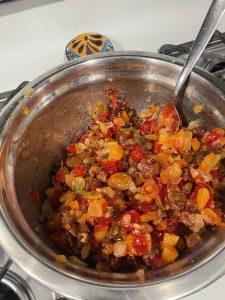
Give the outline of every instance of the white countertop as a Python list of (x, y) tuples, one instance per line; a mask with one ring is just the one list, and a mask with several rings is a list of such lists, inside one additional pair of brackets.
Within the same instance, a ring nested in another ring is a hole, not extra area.
[[(116, 50), (143, 50), (155, 52), (162, 44), (171, 43), (177, 44), (194, 39), (211, 1), (207, 0), (190, 0), (186, 1), (176, 0), (94, 0), (67, 0), (49, 5), (43, 6), (9, 15), (0, 18), (0, 92), (13, 89), (23, 80), (31, 80), (42, 73), (64, 61), (64, 55), (65, 45), (74, 37), (80, 33), (89, 31), (102, 33), (110, 37)], [(224, 299), (225, 289), (225, 278), (223, 277), (212, 285), (197, 293), (185, 299), (198, 300)], [(219, 27), (220, 31), (225, 31), (225, 16)]]

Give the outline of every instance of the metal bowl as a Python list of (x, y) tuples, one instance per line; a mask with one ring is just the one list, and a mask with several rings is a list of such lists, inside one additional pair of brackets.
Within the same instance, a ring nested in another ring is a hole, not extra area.
[[(114, 86), (127, 95), (126, 100), (129, 106), (139, 110), (150, 105), (149, 101), (160, 105), (167, 102), (170, 98), (181, 69), (181, 63), (172, 58), (156, 54), (141, 52), (116, 52), (102, 55), (92, 56), (61, 65), (33, 81), (10, 101), (0, 114), (0, 150), (0, 206), (1, 210), (0, 223), (0, 242), (11, 258), (30, 275), (45, 285), (69, 297), (89, 299), (115, 299), (117, 292), (121, 299), (145, 299), (151, 293), (153, 299), (169, 298), (168, 293), (174, 299), (192, 292), (208, 284), (223, 274), (225, 269), (224, 259), (225, 231), (219, 229), (208, 234), (200, 245), (175, 262), (158, 270), (150, 270), (146, 273), (145, 282), (140, 282), (134, 273), (124, 274), (101, 272), (85, 267), (72, 264), (68, 264), (65, 268), (61, 268), (55, 264), (55, 251), (51, 247), (38, 222), (38, 212), (30, 198), (31, 191), (42, 191), (48, 186), (50, 179), (50, 173), (52, 166), (63, 158), (65, 148), (71, 141), (75, 141), (87, 128), (90, 122), (89, 115), (99, 99), (104, 99), (104, 89)], [(184, 112), (188, 120), (195, 120), (196, 116), (192, 109), (196, 102), (203, 104), (205, 108), (200, 116), (203, 127), (207, 129), (217, 126), (225, 127), (225, 88), (221, 81), (204, 71), (197, 69), (192, 74), (185, 97), (184, 106)], [(28, 108), (30, 114), (24, 115), (24, 105)]]

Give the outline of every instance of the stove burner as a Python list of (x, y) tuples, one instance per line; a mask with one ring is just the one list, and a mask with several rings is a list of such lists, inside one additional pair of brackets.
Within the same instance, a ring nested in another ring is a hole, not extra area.
[(0, 285), (0, 299), (3, 300), (21, 300), (15, 292), (8, 286), (2, 283)]
[[(218, 31), (216, 31), (213, 37), (200, 58), (197, 63), (197, 66), (204, 69), (225, 81), (225, 33), (221, 33)], [(193, 41), (187, 42), (182, 44), (176, 45), (166, 44), (160, 47), (159, 53), (179, 58), (183, 60), (186, 60), (188, 53), (189, 53), (193, 43)]]
[(0, 285), (0, 300), (35, 300), (35, 298), (32, 292), (27, 284), (20, 276), (15, 273), (11, 271), (8, 271), (2, 280), (2, 281)]

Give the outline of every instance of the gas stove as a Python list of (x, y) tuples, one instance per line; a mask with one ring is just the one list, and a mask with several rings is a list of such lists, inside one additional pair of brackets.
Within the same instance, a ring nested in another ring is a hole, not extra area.
[[(13, 263), (5, 275), (0, 286), (0, 299), (7, 300), (64, 300), (68, 299), (43, 286), (24, 273), (17, 265)], [(216, 76), (225, 82), (225, 33), (221, 33), (217, 30), (197, 64), (198, 67), (202, 68)], [(167, 55), (185, 60), (191, 48), (193, 41), (177, 45), (166, 44), (160, 47), (159, 53)], [(29, 82), (23, 82), (17, 89), (0, 93), (0, 110), (6, 105), (15, 93)], [(5, 252), (0, 246), (0, 266), (3, 266), (7, 262), (8, 258)]]

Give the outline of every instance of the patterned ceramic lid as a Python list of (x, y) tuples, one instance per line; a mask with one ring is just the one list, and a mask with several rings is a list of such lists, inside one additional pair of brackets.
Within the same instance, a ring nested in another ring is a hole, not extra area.
[(72, 60), (75, 58), (82, 57), (87, 55), (94, 54), (102, 52), (112, 51), (114, 50), (113, 46), (111, 42), (107, 37), (97, 33), (93, 33), (89, 32), (90, 33), (84, 33), (79, 35), (73, 39), (67, 44), (65, 52), (67, 60)]

